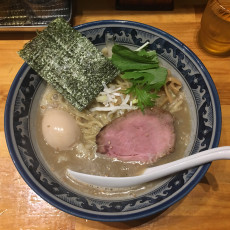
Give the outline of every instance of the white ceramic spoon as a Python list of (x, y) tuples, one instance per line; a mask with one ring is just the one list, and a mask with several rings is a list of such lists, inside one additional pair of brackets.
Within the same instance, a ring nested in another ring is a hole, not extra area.
[(134, 186), (140, 184), (164, 177), (183, 170), (187, 169), (207, 163), (216, 160), (226, 159), (230, 159), (230, 145), (225, 147), (220, 147), (207, 150), (198, 153), (169, 163), (154, 167), (148, 168), (141, 175), (130, 177), (108, 177), (92, 175), (77, 172), (67, 169), (67, 175), (71, 178), (85, 183), (102, 187), (109, 187), (114, 188)]

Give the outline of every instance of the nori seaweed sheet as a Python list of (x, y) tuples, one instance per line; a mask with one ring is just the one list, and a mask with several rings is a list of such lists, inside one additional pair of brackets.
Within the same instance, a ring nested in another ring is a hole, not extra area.
[(103, 90), (103, 83), (107, 84), (113, 80), (119, 73), (119, 71), (108, 58), (104, 57), (102, 53), (85, 37), (81, 35), (81, 33), (74, 29), (62, 18), (58, 18), (53, 21), (31, 41), (25, 44), (22, 50), (18, 52), (20, 57), (24, 59), (28, 64), (34, 70), (60, 93), (74, 106), (81, 111)]

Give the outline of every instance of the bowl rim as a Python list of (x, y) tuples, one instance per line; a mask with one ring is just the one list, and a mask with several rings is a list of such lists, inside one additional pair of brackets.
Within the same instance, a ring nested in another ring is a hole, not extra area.
[[(102, 215), (98, 215), (86, 212), (83, 212), (70, 207), (66, 207), (63, 203), (59, 202), (48, 195), (38, 187), (34, 181), (27, 175), (27, 173), (20, 163), (20, 162), (15, 155), (15, 148), (13, 143), (11, 139), (10, 124), (9, 116), (12, 106), (11, 102), (14, 96), (13, 92), (14, 92), (20, 79), (21, 74), (23, 73), (28, 66), (25, 62), (19, 70), (14, 79), (10, 88), (7, 98), (5, 106), (4, 119), (4, 128), (6, 141), (9, 152), (13, 162), (17, 170), (24, 180), (34, 192), (50, 204), (59, 209), (63, 211), (72, 215), (87, 219), (98, 221), (112, 222), (113, 221), (128, 221), (138, 219), (152, 215), (160, 212), (166, 209), (180, 200), (186, 196), (199, 182), (203, 177), (207, 171), (211, 164), (211, 163), (204, 164), (199, 172), (192, 181), (186, 186), (186, 190), (184, 189), (171, 198), (167, 201), (153, 208), (135, 213), (123, 215), (108, 216), (103, 214)], [(217, 90), (211, 77), (208, 71), (204, 65), (201, 61), (195, 54), (192, 50), (191, 50), (183, 43), (173, 36), (156, 27), (133, 21), (121, 20), (101, 20), (86, 23), (73, 27), (73, 28), (78, 30), (90, 27), (96, 25), (101, 25), (116, 24), (122, 26), (134, 26), (142, 28), (147, 29), (153, 32), (156, 32), (168, 38), (184, 50), (191, 55), (192, 59), (196, 61), (199, 66), (204, 74), (215, 99), (214, 102), (216, 110), (216, 131), (213, 142), (212, 147), (217, 147), (219, 143), (221, 131), (222, 118), (221, 117), (221, 109), (220, 102)]]

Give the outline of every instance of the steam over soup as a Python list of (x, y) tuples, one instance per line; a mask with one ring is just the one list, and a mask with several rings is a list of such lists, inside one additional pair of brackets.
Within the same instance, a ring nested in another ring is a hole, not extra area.
[[(106, 86), (103, 92), (108, 91), (116, 92), (116, 99), (115, 106), (119, 106), (120, 109), (107, 111), (97, 111), (104, 107), (103, 94), (98, 96), (98, 98), (86, 109), (80, 112), (67, 102), (58, 92), (48, 85), (43, 93), (38, 111), (37, 134), (38, 143), (40, 147), (42, 156), (48, 167), (58, 179), (74, 190), (92, 195), (103, 197), (135, 196), (153, 186), (161, 182), (161, 180), (154, 181), (149, 183), (131, 188), (121, 188), (117, 189), (103, 188), (99, 188), (74, 181), (66, 175), (66, 170), (69, 169), (80, 172), (91, 174), (106, 176), (134, 176), (142, 173), (144, 169), (151, 166), (163, 164), (183, 157), (189, 143), (191, 130), (190, 121), (190, 116), (188, 107), (184, 93), (180, 82), (169, 74), (166, 85), (159, 93), (159, 97), (156, 102), (156, 106), (171, 113), (174, 119), (174, 124), (176, 139), (174, 150), (172, 153), (154, 162), (128, 161), (119, 160), (97, 152), (96, 137), (102, 128), (115, 119), (122, 116), (130, 111), (138, 109), (134, 104), (127, 103), (134, 100), (130, 97), (128, 101), (125, 101), (126, 96), (119, 92), (123, 89), (129, 87), (130, 83), (118, 77), (110, 85)], [(67, 139), (68, 132), (64, 133), (65, 138), (64, 143), (67, 142), (68, 148), (56, 148), (49, 144), (44, 128), (41, 125), (47, 115), (47, 111), (53, 111), (50, 119), (57, 127), (59, 123), (63, 123), (62, 119), (57, 113), (61, 112), (68, 124), (60, 124), (63, 126), (78, 127), (72, 129), (77, 130), (76, 136), (73, 138), (71, 131)], [(128, 109), (122, 109), (122, 102), (125, 107), (129, 105)]]

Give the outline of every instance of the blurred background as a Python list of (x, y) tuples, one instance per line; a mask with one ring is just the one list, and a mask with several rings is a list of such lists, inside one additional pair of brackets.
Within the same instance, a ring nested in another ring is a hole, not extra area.
[[(193, 0), (189, 1), (177, 0), (97, 0), (96, 9), (95, 7), (94, 0), (84, 0), (86, 1), (78, 0), (10, 0), (0, 0), (0, 31), (34, 31), (44, 27), (51, 21), (57, 17), (62, 17), (66, 20), (75, 25), (77, 22), (74, 21), (74, 17), (81, 14), (85, 10), (113, 10), (117, 12), (128, 11), (172, 11), (179, 8), (184, 8), (189, 5), (195, 5), (199, 6), (204, 7), (207, 1), (208, 0)], [(111, 15), (112, 17), (116, 15)]]

